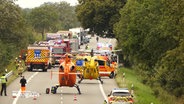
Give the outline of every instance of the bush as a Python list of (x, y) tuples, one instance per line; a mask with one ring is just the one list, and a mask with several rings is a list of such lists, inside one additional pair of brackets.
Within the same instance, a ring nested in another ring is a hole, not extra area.
[(159, 95), (159, 90), (157, 89), (152, 90), (154, 91), (154, 94), (157, 98)]
[(180, 88), (182, 87), (174, 89), (174, 91), (173, 92), (176, 97), (181, 97), (184, 92), (184, 90), (183, 92), (184, 88)]

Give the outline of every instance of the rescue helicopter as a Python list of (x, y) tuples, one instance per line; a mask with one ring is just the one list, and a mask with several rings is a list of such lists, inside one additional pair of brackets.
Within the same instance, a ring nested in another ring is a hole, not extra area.
[[(51, 91), (51, 93), (56, 94), (58, 86), (59, 87), (64, 87), (62, 86), (69, 87), (76, 87), (77, 90), (80, 95), (81, 93), (79, 86), (76, 83), (76, 68), (74, 62), (73, 64), (71, 57), (72, 59), (72, 55), (67, 53), (62, 58), (60, 61), (60, 64), (58, 72), (52, 72), (51, 70), (51, 76), (52, 74), (53, 73), (58, 74), (58, 82), (60, 83), (54, 86), (52, 86)], [(50, 88), (46, 88), (46, 94), (49, 94), (50, 90)]]
[[(83, 81), (82, 80), (86, 79), (90, 79), (90, 80), (94, 79), (98, 79), (101, 83), (102, 84), (103, 84), (103, 80), (102, 82), (99, 72), (98, 62), (97, 58), (93, 55), (93, 50), (91, 50), (90, 55), (87, 55), (83, 56), (83, 60), (82, 58), (83, 64), (82, 62), (82, 67), (80, 67), (79, 72), (80, 70), (80, 74), (78, 74), (78, 75), (80, 79), (78, 82), (79, 84)], [(76, 65), (78, 61), (79, 61), (78, 59), (76, 62)], [(81, 61), (81, 58), (80, 60)]]
[(88, 53), (90, 53), (90, 55), (88, 54), (82, 54), (82, 56), (79, 55), (76, 63), (76, 67), (81, 73), (81, 75), (78, 75), (80, 79), (78, 82), (79, 84), (84, 79), (93, 79), (98, 78), (102, 84), (104, 82), (101, 79), (101, 77), (105, 76), (109, 76), (109, 78), (114, 78), (116, 74), (117, 68), (119, 62), (118, 61), (118, 55), (115, 55), (114, 52), (122, 51), (120, 50), (113, 50), (109, 51), (93, 50), (93, 49), (90, 51), (88, 50), (83, 52)]

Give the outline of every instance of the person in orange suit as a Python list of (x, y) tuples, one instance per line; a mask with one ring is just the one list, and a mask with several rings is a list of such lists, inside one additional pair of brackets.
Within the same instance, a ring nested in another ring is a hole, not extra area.
[(26, 84), (27, 82), (24, 76), (23, 75), (20, 81), (21, 87), (21, 92), (24, 93), (26, 89)]

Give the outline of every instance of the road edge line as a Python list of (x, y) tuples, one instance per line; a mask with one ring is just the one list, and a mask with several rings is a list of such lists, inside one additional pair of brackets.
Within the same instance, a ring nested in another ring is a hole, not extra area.
[[(12, 104), (16, 104), (19, 98), (21, 93), (21, 89), (19, 89), (18, 94), (18, 96), (13, 100)], [(27, 85), (29, 83), (34, 76), (38, 74), (38, 72), (35, 73), (29, 77), (28, 81), (27, 79)]]

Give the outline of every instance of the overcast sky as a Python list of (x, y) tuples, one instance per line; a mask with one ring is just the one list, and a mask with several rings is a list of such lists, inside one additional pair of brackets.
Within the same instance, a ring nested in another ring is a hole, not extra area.
[(42, 4), (44, 4), (44, 2), (58, 2), (65, 1), (69, 3), (73, 6), (77, 4), (78, 2), (78, 0), (17, 0), (15, 3), (19, 5), (20, 7), (25, 8), (31, 8), (38, 7)]

